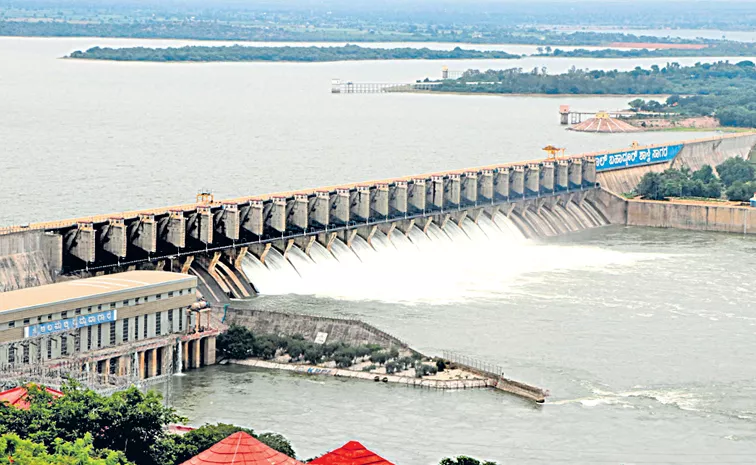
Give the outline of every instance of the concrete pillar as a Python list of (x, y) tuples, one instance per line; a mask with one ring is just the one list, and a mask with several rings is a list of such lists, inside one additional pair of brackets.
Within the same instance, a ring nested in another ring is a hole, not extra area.
[(349, 189), (339, 188), (335, 192), (330, 194), (330, 218), (331, 224), (340, 225), (345, 225), (349, 223), (350, 217), (350, 196)]
[(414, 179), (408, 186), (408, 212), (411, 213), (423, 212), (426, 208), (426, 197), (427, 199), (426, 182), (424, 179)]
[(461, 182), (461, 203), (466, 205), (475, 204), (478, 199), (478, 172), (465, 172)]
[(183, 211), (179, 210), (174, 210), (169, 213), (168, 217), (161, 219), (161, 231), (162, 229), (161, 239), (166, 242), (176, 247), (183, 248), (185, 247), (187, 226)]
[(217, 212), (218, 218), (216, 223), (218, 232), (227, 238), (234, 241), (238, 240), (240, 236), (240, 212), (237, 204), (233, 203), (223, 203), (221, 210)]
[(510, 181), (509, 185), (510, 191), (510, 197), (524, 197), (525, 193), (525, 166), (517, 166), (510, 170)]
[(309, 204), (307, 195), (301, 194), (295, 194), (293, 199), (287, 201), (286, 207), (287, 229), (293, 231), (303, 231), (307, 229), (309, 225), (308, 214), (309, 208)]
[(355, 190), (350, 192), (350, 219), (353, 221), (367, 221), (370, 216), (370, 188), (366, 186), (358, 186)]
[(145, 353), (146, 352), (143, 351), (139, 352), (139, 371), (138, 378), (140, 379), (144, 379), (145, 369)]
[(153, 377), (157, 375), (157, 349), (152, 349), (148, 351), (149, 353), (148, 377)]
[(525, 173), (525, 191), (526, 195), (537, 195), (540, 190), (540, 165), (536, 164), (528, 164)]
[(461, 201), (461, 178), (459, 174), (449, 174), (444, 181), (444, 204), (447, 208), (451, 208), (459, 206)]
[(121, 376), (127, 376), (131, 374), (131, 368), (130, 370), (131, 364), (130, 362), (132, 358), (128, 355), (124, 355), (120, 357), (118, 368), (118, 374)]
[(132, 244), (149, 253), (154, 253), (157, 249), (158, 228), (153, 214), (143, 214), (138, 216), (138, 219), (129, 225), (129, 236)]
[(209, 337), (204, 340), (206, 344), (205, 347), (205, 359), (206, 365), (211, 365), (215, 364), (216, 360), (216, 337)]
[(558, 191), (564, 191), (569, 189), (569, 162), (566, 160), (559, 160), (556, 167), (556, 184), (555, 189)]
[(189, 341), (185, 341), (182, 345), (182, 366), (187, 368), (191, 368), (190, 360), (189, 355)]
[(583, 158), (582, 169), (583, 182), (583, 186), (588, 187), (593, 187), (596, 182), (596, 169), (595, 160), (592, 156), (588, 158)]
[(53, 274), (53, 277), (57, 276), (62, 270), (63, 266), (63, 237), (61, 234), (50, 232), (45, 232), (41, 239), (41, 248), (44, 256)]
[(388, 197), (389, 215), (394, 216), (402, 216), (407, 213), (408, 201), (408, 183), (405, 181), (397, 181), (389, 187)]
[(554, 192), (555, 170), (553, 162), (543, 162), (541, 166), (540, 185), (540, 193), (550, 193)]
[(93, 223), (78, 223), (75, 229), (66, 233), (65, 242), (66, 252), (74, 256), (87, 263), (93, 263), (95, 260), (96, 235)]
[(310, 197), (308, 201), (309, 207), (309, 225), (311, 228), (320, 229), (328, 226), (330, 222), (329, 218), (330, 202), (329, 193), (326, 191), (317, 191), (314, 196)]
[(426, 194), (427, 210), (439, 210), (444, 208), (444, 180), (442, 176), (432, 176), (430, 181), (427, 185)]
[(192, 366), (195, 368), (199, 368), (201, 365), (201, 339), (196, 339), (198, 340), (192, 341), (194, 342), (193, 347), (194, 345), (193, 357), (193, 361)]
[(263, 213), (265, 229), (269, 229), (276, 233), (282, 233), (286, 231), (286, 197), (273, 197), (272, 199), (264, 203), (263, 209)]
[(205, 244), (212, 244), (213, 240), (214, 227), (213, 222), (213, 217), (210, 206), (206, 205), (201, 205), (197, 207), (196, 213), (193, 214), (187, 227), (191, 237)]
[(572, 159), (568, 169), (569, 185), (570, 189), (578, 189), (582, 187), (583, 178), (582, 169), (582, 159)]
[(389, 186), (386, 184), (377, 184), (374, 189), (370, 193), (370, 219), (374, 218), (378, 220), (387, 218), (389, 214)]
[(104, 250), (118, 257), (126, 257), (127, 247), (127, 232), (125, 223), (122, 218), (114, 218), (109, 220), (109, 224), (103, 227), (100, 239)]
[(251, 200), (240, 208), (240, 217), (241, 227), (253, 234), (258, 236), (262, 236), (264, 223), (263, 218), (263, 202), (260, 200)]
[(110, 373), (111, 359), (107, 359), (106, 358), (103, 364), (103, 379), (106, 384), (107, 384)]
[(477, 194), (478, 194), (479, 201), (491, 201), (494, 197), (494, 178), (492, 170), (481, 170), (478, 176)]
[(494, 190), (496, 199), (508, 199), (510, 195), (510, 168), (498, 168), (494, 174)]

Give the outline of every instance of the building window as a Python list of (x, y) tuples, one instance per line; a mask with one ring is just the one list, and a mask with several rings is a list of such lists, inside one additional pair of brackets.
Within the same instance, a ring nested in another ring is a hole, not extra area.
[(53, 317), (52, 314), (48, 314), (48, 321), (52, 320)]
[(24, 325), (28, 325), (30, 322), (30, 320), (28, 319), (24, 319), (23, 322)]
[(148, 337), (148, 315), (145, 315), (143, 321), (144, 319), (143, 332), (143, 337), (146, 338)]
[(92, 326), (88, 326), (87, 329), (87, 349), (88, 351), (91, 350), (92, 344)]
[(15, 321), (12, 321), (8, 323), (8, 328), (14, 328), (15, 326)]
[(47, 339), (47, 358), (48, 360), (52, 359), (52, 339)]
[(68, 337), (69, 336), (65, 335), (61, 337), (61, 355), (63, 356), (67, 356), (68, 354)]
[(138, 297), (135, 299), (135, 303), (138, 304), (139, 304), (141, 300), (142, 299)]
[(123, 306), (127, 306), (129, 305), (128, 300), (124, 300), (123, 302)]
[[(102, 309), (102, 305), (98, 305), (98, 310), (101, 310)], [(91, 312), (91, 308), (90, 306), (90, 310)]]
[(81, 308), (77, 308), (74, 313), (76, 315), (80, 315), (81, 313)]
[(116, 303), (111, 303), (110, 305), (110, 309), (112, 309), (116, 308)]
[(76, 333), (74, 337), (74, 352), (80, 352), (81, 348), (81, 340), (80, 342), (81, 336), (81, 329), (79, 329)]
[(179, 331), (183, 331), (184, 321), (184, 317), (185, 319), (184, 313), (182, 309), (178, 309), (179, 313)]
[(168, 296), (169, 298), (174, 296), (174, 292), (173, 291), (169, 291), (171, 292), (168, 292)]
[(162, 296), (162, 294), (158, 294), (155, 296), (156, 300), (161, 300)]
[(29, 363), (29, 347), (28, 345), (24, 345), (23, 348), (23, 352), (22, 363), (27, 364)]
[(97, 347), (100, 348), (102, 347), (102, 326), (103, 325), (99, 324), (97, 326), (97, 339), (98, 339), (97, 343)]
[(116, 326), (115, 322), (112, 322), (108, 325), (110, 325), (110, 345), (112, 346), (116, 345)]
[(61, 313), (61, 318), (63, 319), (67, 318), (67, 311), (65, 311)]
[(16, 347), (14, 346), (10, 346), (8, 350), (8, 363), (11, 364), (15, 364), (16, 351)]
[(168, 311), (168, 332), (170, 333), (174, 331), (174, 313), (175, 311), (176, 310), (172, 309)]
[(156, 334), (157, 336), (162, 335), (162, 312), (158, 312), (156, 315)]
[(123, 321), (122, 341), (125, 342), (129, 341), (129, 320), (128, 318)]
[(134, 328), (135, 340), (138, 340), (139, 338), (139, 321), (140, 319), (138, 315), (136, 318), (135, 316), (135, 326)]

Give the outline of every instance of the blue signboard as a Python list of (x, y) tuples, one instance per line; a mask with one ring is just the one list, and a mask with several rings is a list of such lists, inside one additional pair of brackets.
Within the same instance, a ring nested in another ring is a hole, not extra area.
[(684, 146), (681, 144), (675, 145), (632, 150), (621, 152), (599, 155), (595, 157), (597, 172), (616, 169), (633, 167), (663, 162), (667, 162), (673, 160)]
[(24, 337), (34, 337), (57, 333), (94, 325), (116, 321), (117, 317), (117, 310), (113, 309), (107, 311), (85, 315), (78, 316), (71, 318), (28, 326), (24, 328)]

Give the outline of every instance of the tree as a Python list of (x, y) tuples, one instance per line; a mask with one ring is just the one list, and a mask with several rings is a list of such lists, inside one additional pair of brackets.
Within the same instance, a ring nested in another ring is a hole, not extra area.
[(736, 182), (740, 181), (742, 183), (749, 182), (754, 180), (754, 166), (747, 161), (739, 157), (735, 157), (726, 160), (721, 164), (716, 167), (719, 176), (725, 186), (730, 187)]
[(747, 201), (752, 198), (755, 192), (756, 188), (756, 182), (744, 183), (740, 181), (735, 181), (731, 186), (727, 188), (726, 193), (727, 199), (734, 201)]
[(245, 359), (252, 355), (254, 351), (254, 347), (255, 339), (253, 333), (246, 327), (232, 324), (226, 332), (220, 334), (217, 339), (217, 351), (221, 358), (238, 359)]
[(637, 193), (645, 199), (656, 200), (664, 200), (664, 193), (662, 189), (662, 179), (660, 173), (651, 172), (644, 174), (636, 189)]
[(121, 465), (130, 464), (122, 453), (102, 450), (97, 452), (93, 446), (92, 436), (88, 434), (72, 442), (66, 442), (61, 439), (56, 439), (53, 445), (53, 452), (49, 452), (47, 447), (43, 444), (26, 439), (21, 439), (17, 434), (7, 434), (0, 437), (0, 465), (12, 464), (17, 465)]
[(496, 462), (489, 461), (485, 461), (481, 462), (480, 460), (466, 456), (459, 456), (455, 458), (445, 458), (441, 460), (439, 465), (497, 465)]
[(709, 183), (716, 180), (716, 176), (715, 175), (712, 167), (708, 164), (703, 166), (697, 171), (693, 172), (692, 177), (693, 180), (701, 180), (704, 184)]
[(638, 98), (633, 100), (628, 103), (629, 107), (634, 111), (638, 111), (646, 104), (645, 100)]

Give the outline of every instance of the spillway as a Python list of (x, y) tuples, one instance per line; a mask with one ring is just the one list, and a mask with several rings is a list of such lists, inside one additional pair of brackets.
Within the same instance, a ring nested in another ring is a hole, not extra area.
[(250, 251), (243, 261), (243, 270), (256, 290), (263, 295), (304, 294), (346, 299), (377, 299), (401, 302), (415, 302), (452, 303), (472, 294), (479, 296), (501, 291), (507, 287), (503, 280), (514, 272), (508, 263), (535, 260), (531, 265), (537, 267), (540, 254), (545, 265), (554, 266), (548, 247), (540, 245), (539, 238), (568, 233), (608, 223), (597, 210), (586, 202), (528, 208), (520, 212), (481, 212), (475, 216), (461, 215), (455, 219), (451, 214), (425, 222), (406, 223), (404, 228), (396, 227), (386, 231), (375, 229), (369, 234), (346, 234), (329, 242), (314, 241), (307, 247), (295, 244), (282, 253), (274, 248), (265, 256), (264, 263)]

